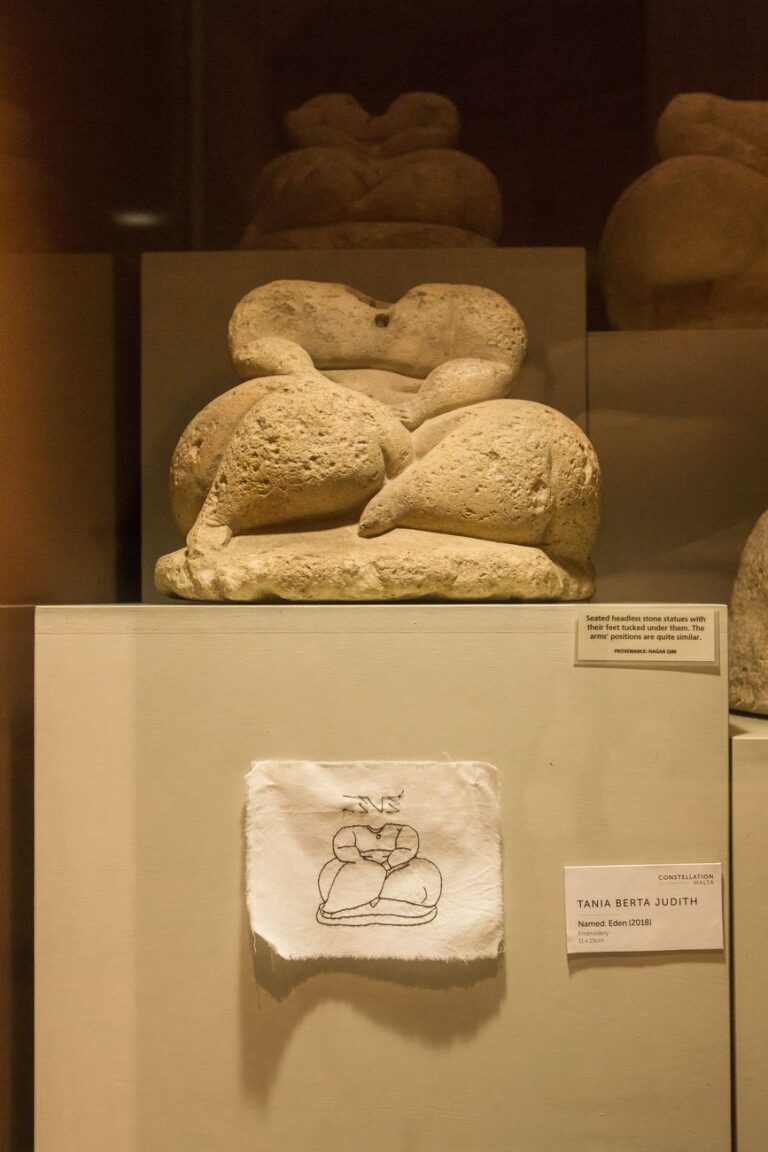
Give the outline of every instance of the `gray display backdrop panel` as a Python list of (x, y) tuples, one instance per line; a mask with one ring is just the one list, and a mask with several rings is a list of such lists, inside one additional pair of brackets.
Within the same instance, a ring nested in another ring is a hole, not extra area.
[(597, 600), (728, 600), (743, 546), (758, 517), (768, 506), (768, 331), (660, 331), (650, 332), (593, 333), (588, 336), (589, 403), (589, 433), (601, 463), (604, 480), (604, 516), (593, 556), (597, 574)]
[(311, 279), (349, 284), (379, 299), (394, 301), (415, 284), (430, 282), (464, 283), (488, 286), (508, 298), (519, 311), (529, 332), (529, 353), (514, 395), (551, 405), (575, 419), (581, 419), (586, 406), (585, 321), (585, 257), (582, 249), (514, 249), (184, 253), (144, 255), (143, 264), (142, 474), (143, 478), (143, 598), (164, 601), (154, 590), (153, 571), (156, 558), (183, 545), (168, 504), (168, 473), (173, 450), (188, 421), (209, 401), (238, 382), (227, 355), (227, 323), (236, 303), (251, 289), (276, 279)]
[(768, 1145), (768, 973), (765, 956), (768, 937), (768, 843), (765, 836), (768, 823), (768, 718), (733, 715), (731, 726), (733, 808), (732, 812), (733, 860), (734, 1035), (737, 1137), (738, 1152), (763, 1152)]
[[(373, 1128), (389, 1147), (423, 1152), (653, 1150), (724, 1152), (730, 1147), (728, 969), (723, 952), (566, 958), (563, 865), (728, 861), (728, 755), (725, 675), (711, 671), (573, 666), (576, 606), (182, 606), (39, 610), (37, 644), (37, 1152), (309, 1152), (357, 1152)], [(245, 912), (243, 822), (246, 772), (254, 759), (481, 759), (499, 768), (502, 810), (506, 953), (501, 965), (283, 962), (254, 951)]]

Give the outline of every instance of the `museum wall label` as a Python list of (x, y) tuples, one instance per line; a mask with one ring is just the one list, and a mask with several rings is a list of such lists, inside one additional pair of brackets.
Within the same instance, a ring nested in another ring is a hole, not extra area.
[(654, 604), (649, 606), (634, 605), (624, 608), (614, 605), (597, 605), (580, 611), (577, 623), (575, 664), (626, 665), (661, 664), (669, 666), (708, 665), (718, 668), (720, 659), (718, 610), (713, 607)]
[(567, 950), (569, 954), (719, 950), (724, 947), (722, 867), (720, 863), (687, 863), (662, 865), (654, 864), (572, 867), (564, 867)]

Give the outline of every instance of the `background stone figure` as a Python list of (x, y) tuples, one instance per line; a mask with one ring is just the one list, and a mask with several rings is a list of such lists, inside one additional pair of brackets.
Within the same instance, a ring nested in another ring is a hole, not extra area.
[(768, 102), (727, 100), (707, 93), (685, 93), (673, 98), (658, 121), (656, 139), (662, 161), (632, 184), (618, 200), (605, 226), (600, 253), (600, 273), (612, 327), (628, 329), (768, 327)]
[(730, 705), (737, 710), (768, 715), (768, 511), (758, 521), (745, 545), (731, 598), (729, 621)]
[(496, 180), (481, 162), (455, 148), (459, 130), (458, 111), (448, 98), (432, 93), (410, 92), (395, 99), (384, 114), (371, 117), (350, 94), (327, 94), (310, 99), (285, 117), (286, 132), (296, 148), (267, 164), (258, 175), (252, 189), (253, 219), (239, 242), (241, 248), (301, 248), (455, 247), (493, 244), (502, 229), (501, 198)]

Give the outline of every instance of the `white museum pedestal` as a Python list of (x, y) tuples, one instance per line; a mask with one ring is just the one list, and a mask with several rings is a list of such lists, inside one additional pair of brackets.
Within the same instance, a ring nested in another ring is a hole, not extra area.
[[(724, 671), (574, 666), (575, 605), (397, 605), (42, 608), (37, 613), (37, 1152), (303, 1152), (358, 1152), (363, 1142), (430, 1152), (476, 1148), (533, 1152), (664, 1149), (680, 1152), (726, 1152), (730, 1147), (728, 969), (724, 951), (566, 957), (562, 866), (728, 861), (727, 683)], [(245, 914), (243, 842), (244, 779), (252, 759), (438, 759), (488, 761), (499, 768), (502, 810), (506, 953), (497, 967), (375, 962), (285, 962), (253, 946)]]
[(768, 1142), (768, 1103), (765, 1098), (768, 1078), (768, 973), (766, 969), (765, 952), (768, 935), (768, 846), (765, 839), (768, 822), (768, 718), (733, 714), (731, 718), (733, 894), (734, 1008), (736, 1119), (739, 1152), (763, 1152)]

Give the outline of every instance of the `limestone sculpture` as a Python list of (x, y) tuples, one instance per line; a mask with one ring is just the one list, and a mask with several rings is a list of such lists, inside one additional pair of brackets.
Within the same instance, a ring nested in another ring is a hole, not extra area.
[(501, 229), (501, 202), (497, 181), (480, 161), (454, 148), (459, 132), (459, 116), (451, 100), (436, 94), (414, 92), (399, 96), (381, 116), (370, 116), (350, 94), (318, 95), (287, 115), (284, 125), (295, 149), (274, 159), (258, 174), (252, 192), (252, 220), (240, 241), (241, 248), (300, 248), (458, 247), (493, 244)]
[(627, 329), (768, 327), (768, 102), (733, 101), (702, 93), (686, 93), (673, 98), (657, 124), (656, 142), (663, 161), (635, 181), (620, 197), (607, 222), (601, 243), (600, 270), (609, 319), (613, 327)]
[(589, 555), (599, 521), (600, 473), (592, 446), (576, 424), (544, 405), (506, 398), (525, 355), (526, 333), (516, 310), (497, 293), (482, 287), (428, 284), (413, 288), (394, 304), (376, 301), (345, 285), (279, 280), (256, 289), (239, 302), (229, 324), (231, 360), (243, 382), (212, 401), (191, 421), (178, 443), (171, 466), (171, 503), (188, 547), (160, 559), (156, 569), (157, 589), (170, 595), (207, 600), (365, 600), (414, 598), (579, 600), (593, 594), (593, 576)]
[(731, 707), (743, 711), (768, 715), (768, 511), (758, 521), (744, 548), (731, 598), (729, 621), (730, 696)]

